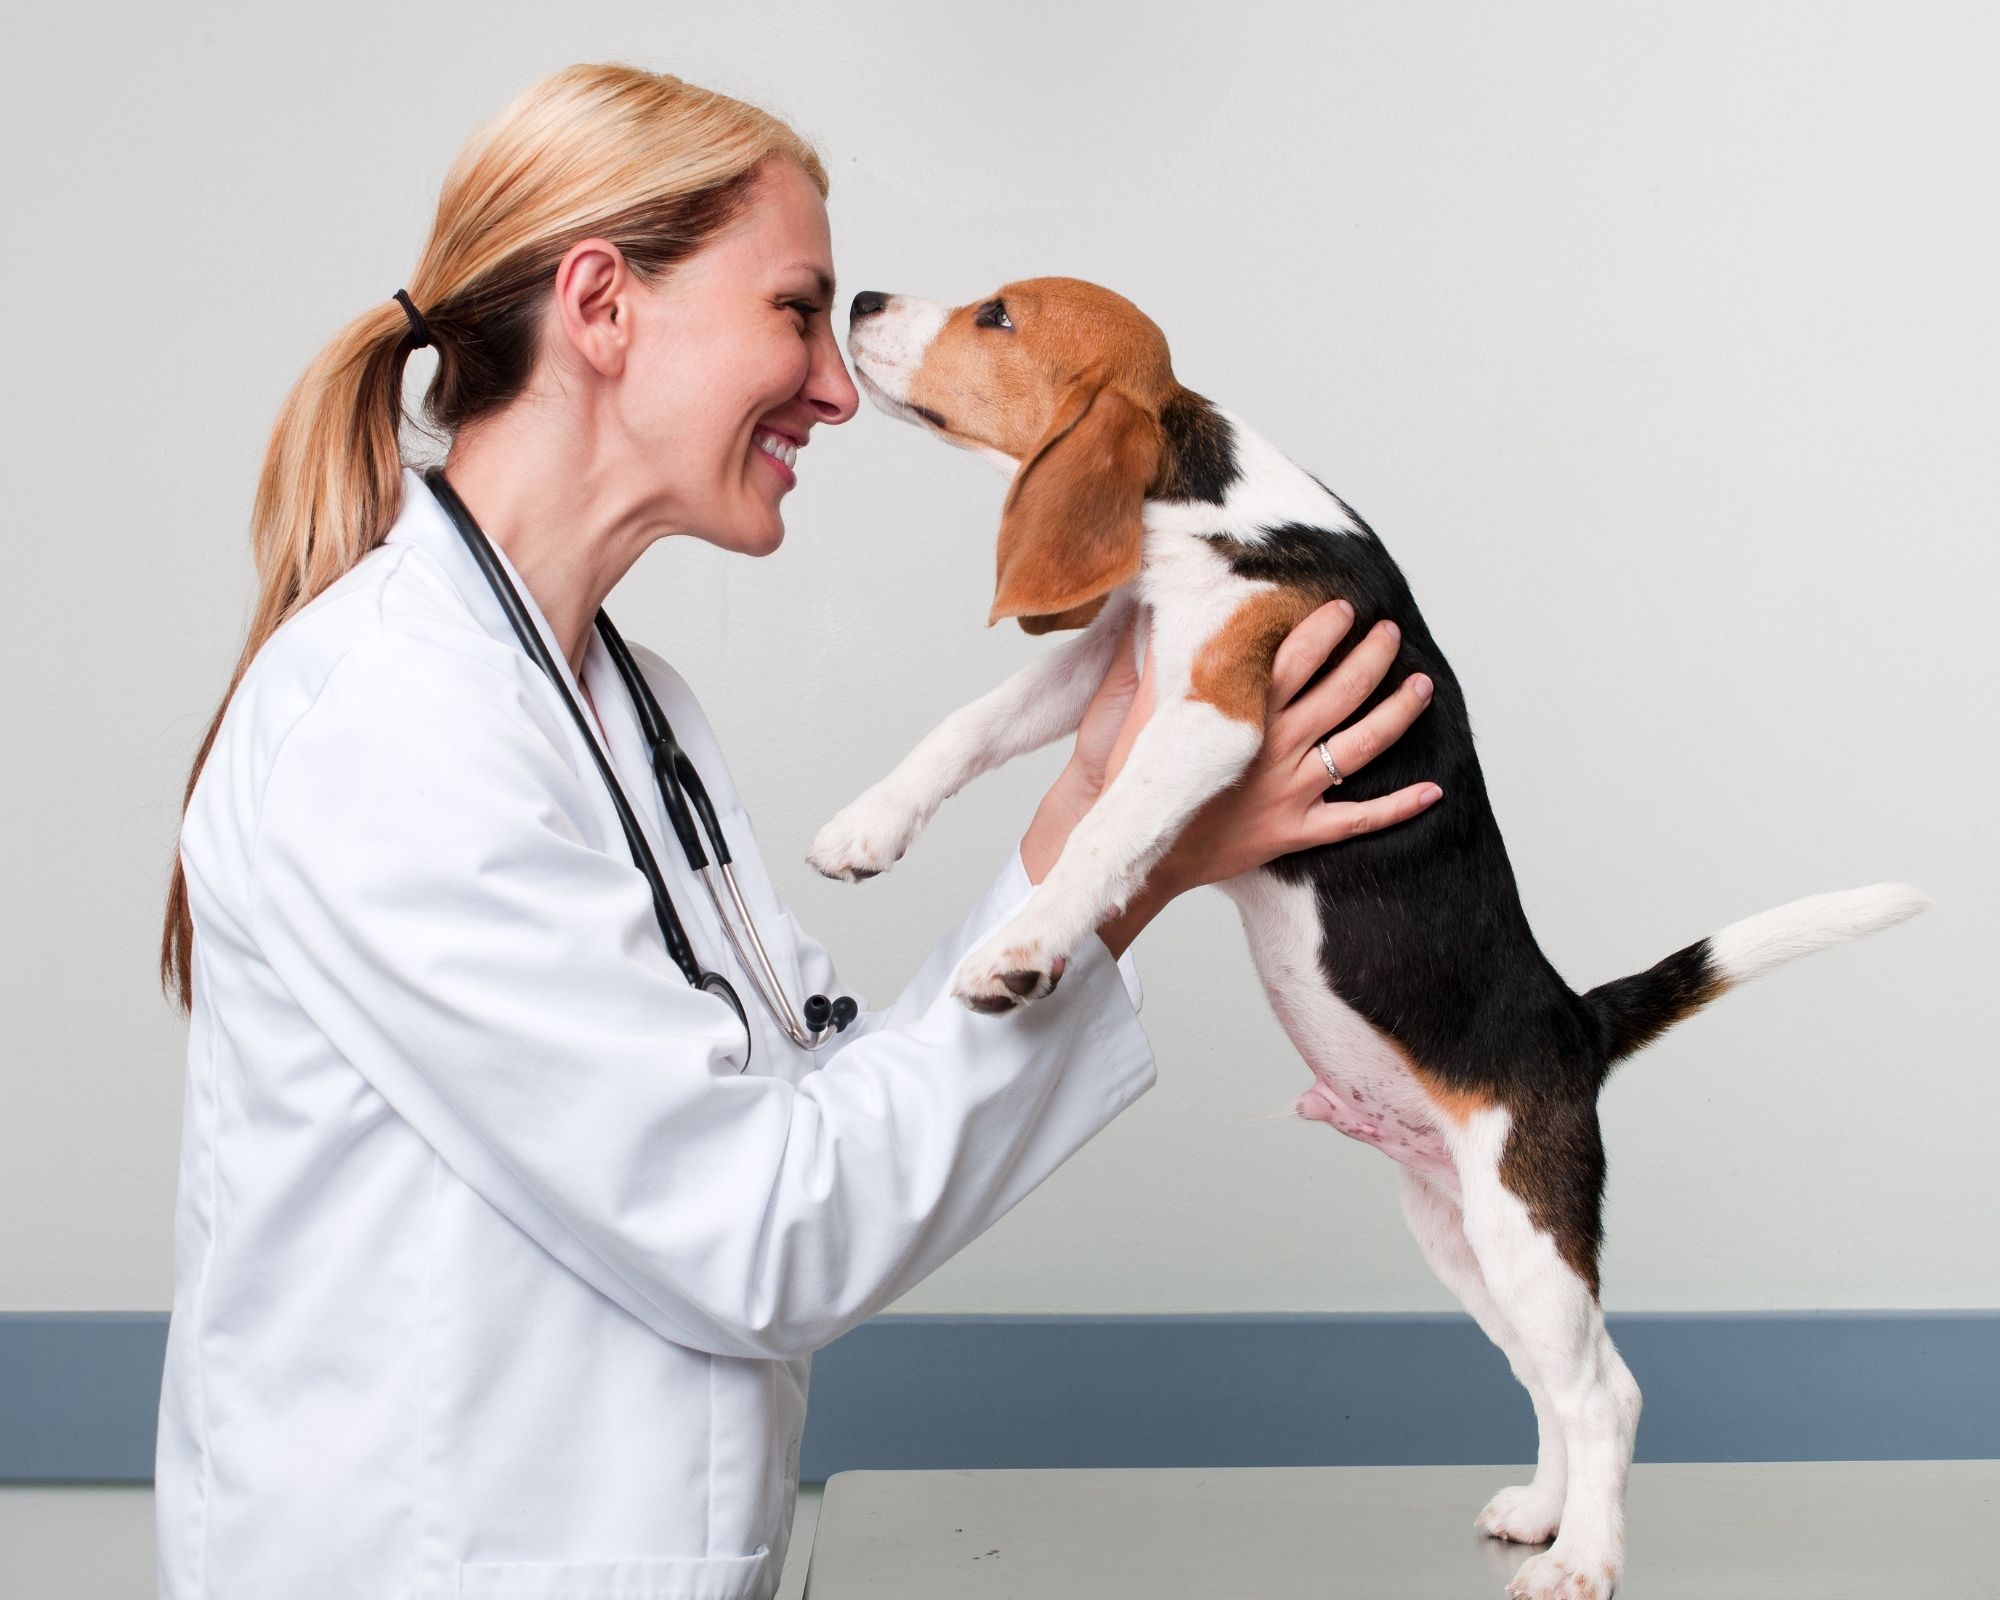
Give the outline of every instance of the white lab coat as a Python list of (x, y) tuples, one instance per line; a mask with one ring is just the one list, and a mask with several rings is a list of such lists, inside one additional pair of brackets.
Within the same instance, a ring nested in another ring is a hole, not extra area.
[[(665, 953), (646, 886), (580, 735), (420, 476), (404, 472), (402, 510), (385, 543), (277, 632), (245, 672), (193, 795), (180, 842), (195, 926), (193, 1007), (174, 1245), (176, 1284), (159, 1418), (156, 1491), (160, 1593), (168, 1600), (441, 1600), (445, 1597), (739, 1600), (775, 1589), (791, 1524), (811, 1352), (892, 1302), (1003, 1215), (1155, 1081), (1130, 968), (1091, 939), (1053, 996), (1008, 1017), (975, 1015), (947, 994), (954, 965), (1030, 893), (1018, 853), (887, 1010), (871, 1010), (816, 1057), (789, 1043), (755, 1002), (663, 817), (627, 693), (594, 632), (584, 673), (619, 772), (699, 955), (738, 983), (757, 1034), (747, 1073), (735, 1013), (688, 986)], [(791, 996), (842, 992), (827, 957), (776, 899), (709, 724), (676, 672), (636, 646), (633, 651), (712, 794), (750, 903)], [(545, 620), (508, 567), (558, 660)]]

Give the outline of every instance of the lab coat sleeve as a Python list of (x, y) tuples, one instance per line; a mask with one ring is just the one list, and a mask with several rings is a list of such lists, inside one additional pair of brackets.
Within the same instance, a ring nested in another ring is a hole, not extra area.
[(950, 998), (931, 970), (996, 927), (1006, 875), (945, 942), (883, 1021), (800, 1081), (740, 1073), (741, 1027), (723, 1000), (692, 990), (665, 954), (644, 880), (627, 859), (591, 847), (584, 784), (536, 687), (485, 659), (427, 640), (388, 634), (353, 648), (284, 738), (267, 777), (252, 842), (253, 930), (274, 972), (331, 1043), (473, 1188), (566, 1266), (669, 1340), (724, 1355), (782, 1358), (810, 1353), (896, 1299), (998, 1219), (1155, 1081), (1153, 1058), (1107, 949), (1092, 939), (1050, 998), (1003, 1017), (980, 1016)]

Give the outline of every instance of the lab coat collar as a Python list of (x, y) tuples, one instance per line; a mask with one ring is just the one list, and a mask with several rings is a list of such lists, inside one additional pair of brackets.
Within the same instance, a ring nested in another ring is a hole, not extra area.
[[(465, 606), (494, 638), (517, 649), (520, 645), (506, 611), (443, 506), (418, 471), (404, 467), (402, 507), (383, 543), (415, 545), (439, 566)], [(499, 543), (488, 538), (501, 567), (511, 581), (552, 658), (556, 661), (572, 696), (582, 703), (577, 679), (533, 593)], [(586, 680), (596, 701), (599, 682), (590, 676), (593, 655), (605, 654), (603, 643), (593, 626), (586, 649)]]
[[(651, 761), (637, 717), (607, 647), (593, 624), (587, 638), (583, 680), (590, 693), (587, 702), (579, 691), (578, 680), (537, 600), (499, 542), (488, 540), (561, 674), (573, 701), (595, 716), (597, 744), (619, 777), (657, 859), (661, 857), (666, 831), (652, 780)], [(414, 546), (439, 568), (469, 612), (488, 633), (514, 650), (521, 647), (505, 608), (447, 512), (419, 471), (403, 468), (403, 506), (383, 543)], [(617, 820), (606, 799), (607, 815)]]

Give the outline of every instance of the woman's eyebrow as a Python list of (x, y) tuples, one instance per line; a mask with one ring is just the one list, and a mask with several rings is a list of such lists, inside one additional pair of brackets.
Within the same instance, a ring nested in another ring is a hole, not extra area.
[(811, 276), (816, 281), (821, 297), (830, 303), (834, 297), (835, 283), (834, 277), (830, 273), (811, 263), (800, 263), (786, 270), (799, 272)]

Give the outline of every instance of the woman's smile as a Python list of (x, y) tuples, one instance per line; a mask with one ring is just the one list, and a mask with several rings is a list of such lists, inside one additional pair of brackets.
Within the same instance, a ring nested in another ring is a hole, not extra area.
[(760, 427), (753, 432), (752, 449), (773, 467), (787, 487), (796, 486), (795, 464), (798, 450), (802, 447), (799, 441), (777, 431)]

